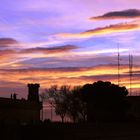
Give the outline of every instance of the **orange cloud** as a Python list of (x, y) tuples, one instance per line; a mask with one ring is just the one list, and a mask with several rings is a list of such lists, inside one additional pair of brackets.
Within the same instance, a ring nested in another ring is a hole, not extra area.
[(13, 57), (13, 59), (16, 53), (14, 50), (0, 50), (0, 63), (1, 61), (0, 65), (5, 62), (9, 60)]
[[(101, 65), (101, 66), (76, 68), (54, 68), (48, 69), (50, 68), (38, 69), (18, 69), (20, 70), (14, 69), (10, 69), (4, 70), (6, 69), (0, 69), (0, 84), (1, 82), (0, 88), (2, 92), (3, 90), (5, 94), (6, 93), (10, 96), (9, 90), (11, 92), (16, 91), (21, 97), (26, 96), (24, 91), (26, 90), (27, 83), (40, 83), (41, 87), (40, 90), (40, 94), (46, 88), (51, 86), (52, 85), (59, 85), (57, 86), (66, 85), (74, 86), (77, 85), (83, 85), (87, 83), (91, 83), (95, 82), (99, 80), (107, 81), (111, 81), (113, 83), (118, 84), (118, 78), (117, 80), (118, 74), (117, 65)], [(129, 81), (128, 66), (126, 65), (122, 65), (120, 69), (120, 84), (121, 86), (125, 86), (129, 89), (130, 86)], [(140, 66), (134, 66), (133, 71), (132, 90), (134, 93), (140, 89)], [(136, 73), (137, 75), (134, 74)]]
[[(98, 80), (102, 80), (106, 81), (107, 80), (117, 84), (118, 80), (117, 79), (118, 75), (117, 77), (118, 72), (117, 65), (105, 65), (103, 66), (90, 67), (76, 68), (63, 68), (39, 69), (27, 69), (11, 70), (13, 69), (7, 70), (2, 70), (1, 68), (0, 72), (1, 78), (0, 76), (1, 81), (3, 81), (11, 83), (16, 83), (25, 84), (33, 82), (37, 82), (41, 84), (42, 88), (45, 88), (51, 85), (56, 84), (61, 85), (65, 84), (72, 85), (82, 85), (86, 83), (92, 83)], [(122, 65), (121, 68), (120, 72), (121, 78), (120, 80), (122, 85), (124, 85), (128, 87), (129, 89), (129, 81), (128, 66), (126, 65)], [(133, 79), (133, 86), (131, 87), (140, 88), (140, 82), (138, 78), (137, 77), (140, 77), (140, 73), (136, 76), (134, 74)], [(135, 66), (133, 70), (136, 71), (140, 71), (140, 66)]]
[(122, 24), (117, 24), (104, 27), (92, 29), (87, 31), (75, 34), (69, 33), (63, 33), (56, 35), (63, 38), (72, 39), (81, 39), (88, 38), (100, 35), (105, 35), (115, 33), (127, 32), (139, 30), (140, 29), (140, 25), (136, 23), (126, 23)]

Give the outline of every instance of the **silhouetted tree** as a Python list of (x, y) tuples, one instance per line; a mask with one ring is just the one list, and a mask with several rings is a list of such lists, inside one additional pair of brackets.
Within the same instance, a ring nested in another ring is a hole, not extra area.
[(124, 87), (120, 87), (117, 85), (110, 83), (112, 82), (107, 82), (99, 81), (92, 84), (88, 84), (84, 85), (82, 90), (83, 100), (85, 100), (87, 102), (88, 106), (88, 120), (104, 120), (117, 120), (124, 119), (128, 105), (125, 98), (128, 93), (127, 89)]
[(66, 115), (68, 106), (67, 101), (67, 94), (69, 94), (70, 90), (70, 86), (64, 85), (60, 87), (60, 90), (57, 85), (54, 85), (52, 86), (45, 91), (47, 95), (47, 98), (50, 104), (54, 107), (56, 114), (60, 116), (62, 121), (63, 122), (64, 122), (64, 118)]
[(60, 116), (62, 120), (62, 122), (64, 122), (64, 118), (66, 115), (68, 108), (68, 97), (66, 97), (70, 94), (71, 90), (70, 92), (70, 86), (64, 85), (60, 87), (57, 98), (56, 103), (56, 105), (55, 110), (56, 114)]
[(59, 88), (56, 86), (52, 86), (45, 91), (47, 95), (48, 100), (49, 102), (55, 109), (56, 114), (60, 116), (63, 123), (64, 121), (65, 116), (66, 116), (72, 119), (74, 123), (75, 122), (79, 120), (79, 119), (85, 121), (86, 121), (87, 113), (87, 111), (86, 102), (83, 102), (82, 97), (81, 91), (81, 87), (80, 86), (76, 86), (72, 88), (69, 87), (71, 86), (63, 85)]
[(71, 89), (71, 93), (68, 98), (69, 99), (68, 106), (68, 112), (69, 116), (71, 116), (73, 120), (73, 122), (75, 122), (79, 120), (86, 121), (87, 114), (87, 110), (86, 101), (85, 103), (82, 99), (81, 88), (81, 86), (74, 86), (72, 90)]

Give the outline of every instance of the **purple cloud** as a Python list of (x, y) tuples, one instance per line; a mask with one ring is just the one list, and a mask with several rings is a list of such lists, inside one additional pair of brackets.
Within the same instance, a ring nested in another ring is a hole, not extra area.
[(4, 48), (2, 47), (6, 48), (5, 47), (17, 46), (18, 43), (19, 42), (12, 38), (0, 38), (0, 48)]
[(135, 18), (139, 18), (140, 16), (140, 10), (134, 9), (129, 9), (127, 10), (119, 11), (115, 11), (106, 13), (103, 15), (95, 17), (92, 17), (89, 19), (94, 20), (99, 20), (114, 19), (122, 19)]
[(23, 53), (37, 53), (35, 52), (39, 53), (37, 52), (46, 53), (58, 53), (67, 52), (75, 49), (79, 47), (71, 45), (65, 45), (63, 46), (59, 46), (48, 48), (44, 48), (40, 47), (25, 49), (20, 52)]

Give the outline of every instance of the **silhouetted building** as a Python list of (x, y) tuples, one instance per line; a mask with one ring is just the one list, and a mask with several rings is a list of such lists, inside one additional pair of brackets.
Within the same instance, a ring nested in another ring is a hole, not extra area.
[(130, 104), (130, 109), (128, 110), (128, 114), (132, 117), (136, 119), (140, 120), (140, 96), (129, 96), (127, 97)]
[(87, 118), (89, 122), (92, 122), (100, 120), (105, 121), (117, 121), (121, 120), (121, 119), (125, 121), (125, 120), (129, 120), (132, 121), (139, 120), (140, 122), (140, 96), (128, 96), (127, 95), (126, 100), (128, 104), (128, 111), (127, 109), (126, 114), (124, 117), (123, 115), (121, 116), (119, 112), (109, 111), (111, 110), (104, 109), (104, 107), (99, 108), (95, 109), (93, 104), (89, 104), (88, 107), (88, 111)]
[(28, 84), (28, 98), (27, 100), (23, 99), (17, 99), (15, 92), (13, 95), (11, 93), (11, 98), (0, 98), (0, 120), (1, 122), (10, 123), (14, 122), (22, 123), (26, 123), (35, 122), (40, 120), (40, 111), (42, 108), (42, 104), (39, 100), (39, 84)]
[(34, 101), (39, 102), (39, 89), (40, 85), (38, 84), (28, 84), (28, 100), (30, 101)]

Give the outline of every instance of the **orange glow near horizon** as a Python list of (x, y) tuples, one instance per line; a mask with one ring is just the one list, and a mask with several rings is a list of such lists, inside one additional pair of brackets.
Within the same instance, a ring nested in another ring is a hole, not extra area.
[[(65, 84), (73, 86), (78, 85), (83, 85), (87, 83), (91, 83), (95, 82), (99, 80), (108, 81), (112, 81), (110, 82), (117, 84), (118, 82), (118, 78), (117, 80), (118, 74), (117, 67), (115, 66), (100, 66), (96, 67), (93, 67), (77, 69), (78, 70), (62, 69), (64, 70), (58, 69), (54, 69), (48, 70), (50, 69), (42, 70), (18, 70), (6, 71), (0, 71), (1, 77), (5, 81), (16, 83), (26, 84), (29, 83), (40, 83), (43, 89), (48, 87), (52, 85), (59, 85), (57, 86), (65, 85)], [(120, 80), (120, 85), (122, 86), (126, 86), (129, 90), (129, 83), (128, 68), (129, 67), (125, 66), (121, 68), (120, 75), (121, 75)], [(132, 88), (140, 88), (140, 84), (138, 79), (133, 78), (133, 81)], [(133, 69), (137, 71), (140, 70), (140, 67), (136, 67)]]

